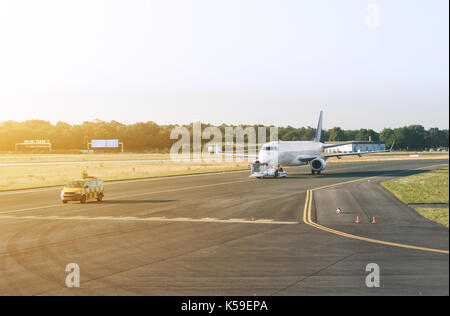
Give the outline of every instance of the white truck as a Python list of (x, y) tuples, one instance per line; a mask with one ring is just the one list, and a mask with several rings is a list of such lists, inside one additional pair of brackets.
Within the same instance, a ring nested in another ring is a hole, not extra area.
[(275, 178), (279, 177), (284, 178), (287, 176), (287, 172), (280, 167), (272, 166), (267, 165), (269, 164), (263, 163), (255, 162), (251, 164), (251, 173), (250, 177), (262, 179), (263, 178)]

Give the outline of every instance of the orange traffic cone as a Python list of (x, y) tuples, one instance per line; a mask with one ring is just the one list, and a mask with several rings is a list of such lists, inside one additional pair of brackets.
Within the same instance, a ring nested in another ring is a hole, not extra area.
[(355, 224), (356, 222), (357, 224), (361, 222), (360, 221), (359, 216), (356, 216)]
[(375, 224), (376, 223), (376, 219), (374, 216), (372, 219), (372, 222), (370, 223)]

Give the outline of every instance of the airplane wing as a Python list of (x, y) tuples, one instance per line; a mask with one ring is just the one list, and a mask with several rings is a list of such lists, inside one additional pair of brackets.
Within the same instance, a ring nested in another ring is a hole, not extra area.
[(218, 152), (220, 153), (216, 153), (214, 154), (221, 155), (230, 156), (239, 157), (243, 157), (258, 158), (258, 155), (241, 154), (235, 153), (228, 153)]
[(216, 155), (232, 156), (237, 157), (245, 157), (254, 158), (258, 158), (258, 156), (257, 154), (253, 155), (249, 154), (231, 153), (222, 152), (220, 148), (216, 146), (213, 151), (212, 153)]

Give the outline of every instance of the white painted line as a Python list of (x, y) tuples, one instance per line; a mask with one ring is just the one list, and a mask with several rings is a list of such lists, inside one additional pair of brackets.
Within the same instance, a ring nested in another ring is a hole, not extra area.
[(204, 220), (206, 219), (182, 218), (171, 218), (151, 217), (147, 218), (137, 217), (104, 217), (106, 216), (98, 217), (74, 216), (19, 216), (1, 215), (0, 220), (63, 220), (67, 221), (71, 220), (78, 221), (132, 221), (155, 222), (186, 222), (209, 223), (241, 224), (265, 224), (288, 225), (295, 225), (300, 223), (298, 222), (282, 221), (268, 220), (258, 221), (244, 220), (240, 219), (236, 221), (225, 219), (212, 219)]
[(258, 222), (272, 222), (275, 220), (271, 219), (261, 219), (257, 220), (254, 221)]

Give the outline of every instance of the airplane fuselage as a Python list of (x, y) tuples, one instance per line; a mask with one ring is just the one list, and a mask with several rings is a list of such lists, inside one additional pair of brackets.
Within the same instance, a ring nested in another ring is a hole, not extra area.
[(305, 161), (302, 161), (302, 158), (311, 157), (319, 157), (323, 150), (323, 143), (310, 141), (273, 141), (263, 145), (258, 155), (258, 159), (261, 163), (265, 163), (273, 165), (288, 165), (292, 166), (305, 164)]

